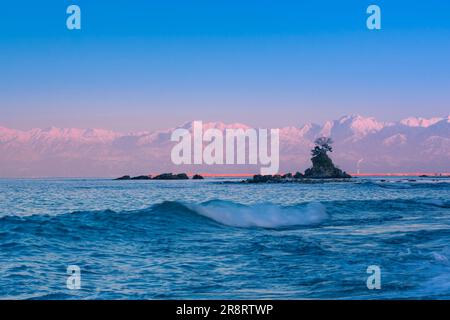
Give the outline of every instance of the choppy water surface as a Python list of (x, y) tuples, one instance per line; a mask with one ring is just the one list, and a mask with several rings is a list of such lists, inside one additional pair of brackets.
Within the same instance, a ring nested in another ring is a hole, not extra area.
[[(253, 185), (223, 183), (219, 180), (189, 181), (120, 181), (98, 180), (0, 180), (0, 298), (25, 299), (90, 299), (261, 298), (290, 299), (314, 298), (365, 299), (392, 298), (450, 299), (450, 179), (388, 179), (384, 182), (378, 179), (357, 179), (350, 183)], [(368, 290), (366, 286), (368, 265), (379, 265), (382, 273), (382, 290)], [(81, 290), (66, 289), (67, 265), (78, 265), (81, 269)]]

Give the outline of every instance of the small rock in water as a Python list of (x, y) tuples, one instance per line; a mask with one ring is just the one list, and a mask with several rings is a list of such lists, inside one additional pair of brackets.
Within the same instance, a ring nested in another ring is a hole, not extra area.
[(132, 178), (128, 175), (127, 175), (120, 177), (113, 180), (129, 180)]

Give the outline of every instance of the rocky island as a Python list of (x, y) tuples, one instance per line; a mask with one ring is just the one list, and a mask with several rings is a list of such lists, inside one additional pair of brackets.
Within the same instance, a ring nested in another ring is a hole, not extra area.
[(311, 151), (312, 159), (311, 157), (312, 167), (306, 169), (304, 173), (297, 172), (293, 175), (291, 172), (284, 175), (256, 175), (249, 179), (242, 181), (245, 183), (273, 183), (296, 182), (304, 182), (302, 183), (318, 181), (318, 179), (330, 181), (345, 181), (352, 177), (351, 176), (334, 165), (327, 153), (332, 151), (331, 145), (333, 142), (331, 138), (322, 137), (315, 140), (315, 146)]

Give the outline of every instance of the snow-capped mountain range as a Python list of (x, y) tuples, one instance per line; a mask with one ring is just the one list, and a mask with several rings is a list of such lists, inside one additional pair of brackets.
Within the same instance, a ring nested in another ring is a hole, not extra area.
[[(152, 132), (121, 133), (102, 129), (62, 129), (53, 127), (45, 129), (35, 129), (23, 131), (0, 127), (0, 177), (113, 177), (125, 174), (131, 175), (164, 172), (237, 173), (252, 173), (260, 171), (258, 167), (229, 165), (215, 166), (202, 165), (190, 166), (177, 166), (171, 163), (170, 152), (175, 143), (169, 140), (174, 129)], [(397, 122), (382, 122), (358, 115), (340, 117), (338, 120), (328, 121), (321, 125), (311, 123), (296, 127), (288, 127), (280, 128), (280, 172), (302, 171), (310, 165), (310, 150), (316, 138), (322, 136), (332, 137), (334, 141), (334, 151), (331, 155), (335, 163), (348, 172), (374, 173), (413, 172), (450, 172), (450, 116), (428, 119), (411, 117)], [(204, 123), (204, 128), (216, 128), (223, 131), (227, 128), (250, 128), (244, 124), (226, 124), (219, 122)], [(179, 127), (191, 129), (192, 121)]]

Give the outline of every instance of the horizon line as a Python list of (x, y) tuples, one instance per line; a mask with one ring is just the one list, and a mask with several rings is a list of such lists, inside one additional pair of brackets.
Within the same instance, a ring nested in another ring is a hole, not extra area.
[[(440, 173), (434, 172), (398, 172), (394, 173), (348, 173), (353, 177), (415, 177), (426, 176), (432, 178), (446, 177), (450, 177), (450, 172), (444, 172)], [(255, 173), (200, 173), (186, 173), (190, 178), (196, 174), (209, 178), (243, 178), (252, 177), (258, 173)], [(103, 177), (91, 177), (75, 176), (71, 177), (45, 176), (41, 176), (39, 177), (0, 177), (0, 179), (4, 180), (11, 179), (114, 179), (118, 176), (112, 177), (113, 176)], [(156, 176), (162, 173), (143, 174), (150, 176)], [(287, 173), (279, 173), (280, 176)]]

